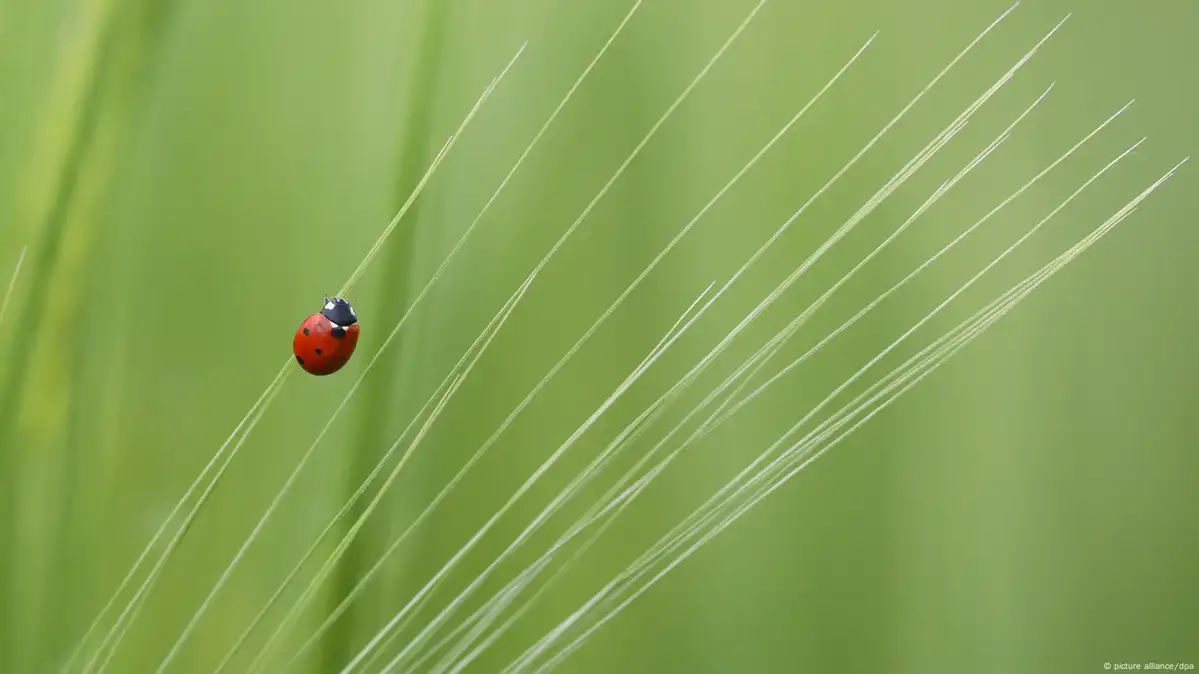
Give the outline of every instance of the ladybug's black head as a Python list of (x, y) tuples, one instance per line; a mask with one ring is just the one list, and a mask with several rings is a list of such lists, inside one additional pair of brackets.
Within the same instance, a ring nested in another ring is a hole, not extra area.
[(333, 324), (343, 327), (347, 327), (356, 323), (357, 319), (356, 313), (347, 300), (338, 297), (331, 300), (326, 297), (324, 307), (320, 313), (330, 320)]

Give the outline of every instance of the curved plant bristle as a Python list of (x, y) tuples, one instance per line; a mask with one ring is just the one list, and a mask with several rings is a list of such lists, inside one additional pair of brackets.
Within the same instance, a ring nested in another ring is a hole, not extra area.
[(24, 259), (27, 251), (27, 246), (23, 246), (17, 259), (10, 279), (0, 304), (0, 323), (2, 323), (13, 295)]

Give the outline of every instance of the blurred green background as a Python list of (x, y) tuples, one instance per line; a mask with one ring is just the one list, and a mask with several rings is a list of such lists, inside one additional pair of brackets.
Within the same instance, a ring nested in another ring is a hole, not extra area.
[[(404, 312), (632, 2), (521, 0), (208, 0), (2, 0), (0, 13), (0, 289), (25, 245), (29, 249), (0, 333), (0, 636), (0, 672), (54, 672), (167, 514), (287, 358), (294, 328), (348, 277), (483, 89), (525, 40), (530, 44), (350, 295), (363, 322), (358, 358), (333, 378), (291, 375), (184, 541), (107, 671), (152, 672), (286, 477)], [(559, 668), (567, 672), (1097, 672), (1108, 662), (1199, 662), (1199, 466), (1193, 408), (1198, 401), (1194, 167), (1186, 167), (1112, 234), (943, 368), (650, 590)], [(806, 274), (685, 399), (691, 403), (854, 265), (1055, 80), (1053, 92), (1001, 148), (821, 309), (783, 354), (798, 356), (1051, 162), (1133, 96), (1136, 106), (950, 254), (671, 467), (565, 579), (469, 671), (499, 671), (752, 459), (804, 413), (1138, 138), (1149, 140), (894, 354), (910, 354), (1084, 235), (1194, 149), (1198, 4), (1185, 0), (1131, 3), (1030, 0), (1003, 22), (786, 234), (509, 514), (432, 599), (440, 609), (630, 420), (710, 349), (737, 321), (1068, 11), (1077, 14), (948, 147)], [(296, 636), (307, 635), (539, 379), (679, 229), (877, 30), (882, 35), (825, 98), (712, 210), (515, 423), (305, 664), (311, 672), (337, 671), (629, 374), (703, 287), (724, 280), (1006, 6), (1003, 2), (773, 1), (654, 138), (548, 266), (422, 444)], [(754, 3), (650, 0), (638, 13), (507, 187), (454, 263), (373, 368), (287, 499), (176, 660), (172, 672), (209, 672), (471, 342)], [(589, 503), (574, 504), (516, 558), (527, 564)], [(230, 671), (243, 671), (265, 634), (260, 630)]]

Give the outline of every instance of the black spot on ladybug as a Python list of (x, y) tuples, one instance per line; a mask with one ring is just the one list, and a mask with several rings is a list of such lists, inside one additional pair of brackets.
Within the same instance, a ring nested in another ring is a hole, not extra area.
[(300, 356), (296, 356), (296, 358), (299, 364), (302, 366), (304, 365), (304, 361), (303, 360)]
[(339, 354), (339, 358), (340, 362), (344, 363), (347, 359), (345, 355), (343, 354)]
[(317, 348), (316, 347), (315, 352), (318, 356), (321, 355), (322, 355), (322, 350), (321, 348)]
[(308, 335), (310, 334), (310, 330), (308, 328), (304, 328), (303, 330), (303, 334), (307, 336)]
[(335, 338), (344, 338), (346, 334), (345, 329), (339, 326), (335, 328), (331, 331), (331, 335)]

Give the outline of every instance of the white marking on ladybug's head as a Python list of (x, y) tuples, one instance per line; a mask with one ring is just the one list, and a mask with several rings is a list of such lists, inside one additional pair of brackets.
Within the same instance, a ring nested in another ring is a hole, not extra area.
[(352, 316), (356, 318), (357, 317), (356, 314), (355, 310), (351, 307), (349, 307), (350, 313)]
[(341, 327), (337, 324), (330, 321), (331, 329), (337, 329)]
[(329, 310), (331, 310), (335, 308), (335, 306), (334, 302), (330, 301), (324, 305), (324, 309)]

